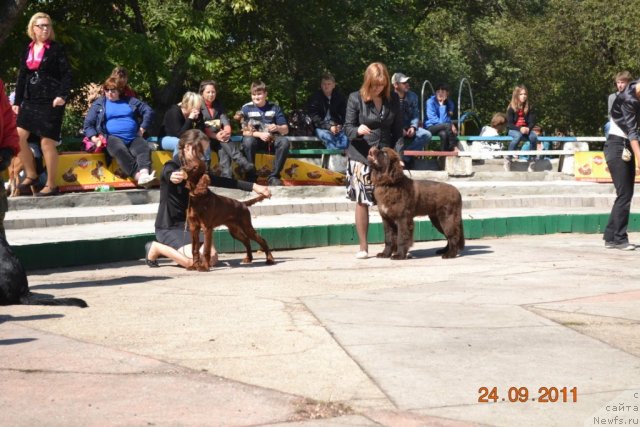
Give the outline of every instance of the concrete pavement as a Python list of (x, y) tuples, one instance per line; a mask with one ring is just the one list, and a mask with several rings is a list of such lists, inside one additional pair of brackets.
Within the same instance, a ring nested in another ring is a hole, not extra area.
[[(139, 261), (32, 272), (29, 278), (33, 292), (85, 298), (90, 308), (17, 306), (1, 307), (0, 350), (3, 362), (0, 371), (0, 425), (30, 426), (149, 425), (440, 426), (594, 426), (594, 417), (634, 416), (640, 390), (640, 316), (639, 253), (604, 249), (599, 235), (557, 234), (470, 240), (462, 256), (447, 261), (433, 255), (442, 241), (416, 243), (411, 260), (355, 259), (352, 245), (275, 252), (277, 264), (268, 268), (258, 255), (253, 266), (239, 266), (240, 254), (222, 254), (220, 264), (209, 273), (189, 272), (167, 263), (152, 270)], [(541, 387), (558, 388), (560, 396), (556, 402), (541, 403)], [(479, 403), (480, 388), (496, 389), (496, 402)], [(527, 402), (509, 402), (524, 388), (528, 391)], [(618, 408), (628, 405), (631, 411), (612, 411), (610, 401)], [(632, 233), (632, 241), (640, 242), (640, 233)], [(371, 254), (382, 247), (374, 244)]]

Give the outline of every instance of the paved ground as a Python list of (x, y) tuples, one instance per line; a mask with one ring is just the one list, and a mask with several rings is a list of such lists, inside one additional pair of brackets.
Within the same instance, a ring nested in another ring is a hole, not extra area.
[[(381, 259), (355, 260), (351, 246), (276, 252), (277, 265), (266, 267), (260, 255), (253, 266), (239, 266), (240, 254), (222, 254), (222, 262), (210, 273), (189, 272), (167, 264), (149, 270), (142, 261), (35, 272), (29, 276), (33, 292), (85, 298), (90, 308), (17, 306), (0, 308), (0, 426), (198, 425), (243, 426), (267, 425), (320, 426), (571, 426), (596, 425), (615, 418), (640, 416), (640, 356), (640, 261), (640, 253), (604, 249), (599, 235), (558, 234), (469, 241), (463, 256), (447, 261), (433, 255), (442, 242), (420, 242), (413, 248), (413, 259), (401, 262)], [(482, 387), (497, 390), (488, 403), (479, 402)], [(555, 402), (541, 403), (542, 387), (552, 388), (550, 398)], [(523, 393), (528, 390), (527, 402), (510, 402), (518, 392)]]

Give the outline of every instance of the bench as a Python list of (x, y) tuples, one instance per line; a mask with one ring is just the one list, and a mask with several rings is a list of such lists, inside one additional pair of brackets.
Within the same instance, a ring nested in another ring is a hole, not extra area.
[[(495, 156), (534, 155), (538, 156), (555, 155), (559, 156), (559, 160), (558, 171), (562, 171), (565, 156), (572, 155), (577, 151), (582, 151), (574, 148), (557, 150), (532, 150), (528, 151), (516, 150), (493, 150), (489, 153)], [(456, 157), (477, 157), (479, 153), (471, 151), (462, 151), (454, 152), (426, 150), (421, 151), (407, 150), (403, 155), (412, 156), (437, 156)], [(595, 142), (605, 142), (605, 137), (578, 137), (572, 136), (568, 137), (550, 136), (538, 136), (538, 142), (548, 142), (575, 143), (584, 142), (588, 143)], [(498, 142), (509, 142), (513, 139), (508, 136), (459, 136), (458, 140), (469, 142), (477, 141)], [(439, 137), (434, 136), (431, 141), (439, 141)]]

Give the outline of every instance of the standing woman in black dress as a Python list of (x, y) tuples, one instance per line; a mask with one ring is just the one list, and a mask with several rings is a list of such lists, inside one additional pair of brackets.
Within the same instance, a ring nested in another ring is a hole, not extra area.
[[(22, 53), (20, 59), (20, 66), (13, 109), (17, 116), (17, 125), (20, 142), (19, 156), (25, 168), (26, 177), (20, 188), (22, 194), (34, 194), (38, 196), (49, 196), (58, 194), (58, 188), (55, 184), (58, 160), (58, 153), (56, 147), (59, 141), (65, 105), (72, 83), (71, 69), (62, 45), (54, 41), (55, 36), (50, 16), (40, 12), (32, 16), (27, 27), (27, 34), (32, 40)], [(37, 135), (40, 139), (47, 170), (47, 184), (40, 192), (34, 193), (38, 188), (38, 181), (33, 154), (28, 146), (28, 139), (31, 133)]]

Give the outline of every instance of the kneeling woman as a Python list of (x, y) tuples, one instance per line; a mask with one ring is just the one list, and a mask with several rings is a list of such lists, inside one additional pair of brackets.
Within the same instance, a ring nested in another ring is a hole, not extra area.
[(105, 95), (96, 99), (90, 108), (84, 123), (84, 134), (96, 144), (100, 144), (100, 136), (107, 138), (107, 151), (111, 157), (115, 158), (122, 169), (127, 175), (134, 178), (139, 186), (149, 185), (155, 178), (155, 170), (150, 175), (151, 165), (151, 149), (142, 135), (152, 122), (154, 114), (153, 110), (149, 105), (134, 97), (121, 96), (125, 86), (123, 81), (110, 76), (103, 85)]
[[(158, 267), (157, 258), (162, 257), (170, 258), (181, 266), (187, 268), (192, 265), (191, 235), (186, 226), (186, 212), (188, 207), (189, 193), (185, 186), (186, 174), (181, 168), (183, 163), (188, 162), (194, 158), (196, 145), (200, 144), (204, 150), (209, 144), (209, 139), (201, 130), (194, 129), (183, 132), (178, 144), (178, 154), (165, 164), (160, 179), (160, 197), (157, 217), (155, 224), (156, 241), (149, 242), (145, 245), (146, 257), (145, 261), (149, 267)], [(270, 197), (271, 193), (268, 187), (252, 183), (217, 176), (211, 172), (208, 173), (213, 186), (251, 191)], [(217, 254), (214, 246), (212, 250), (212, 266), (217, 262)]]

